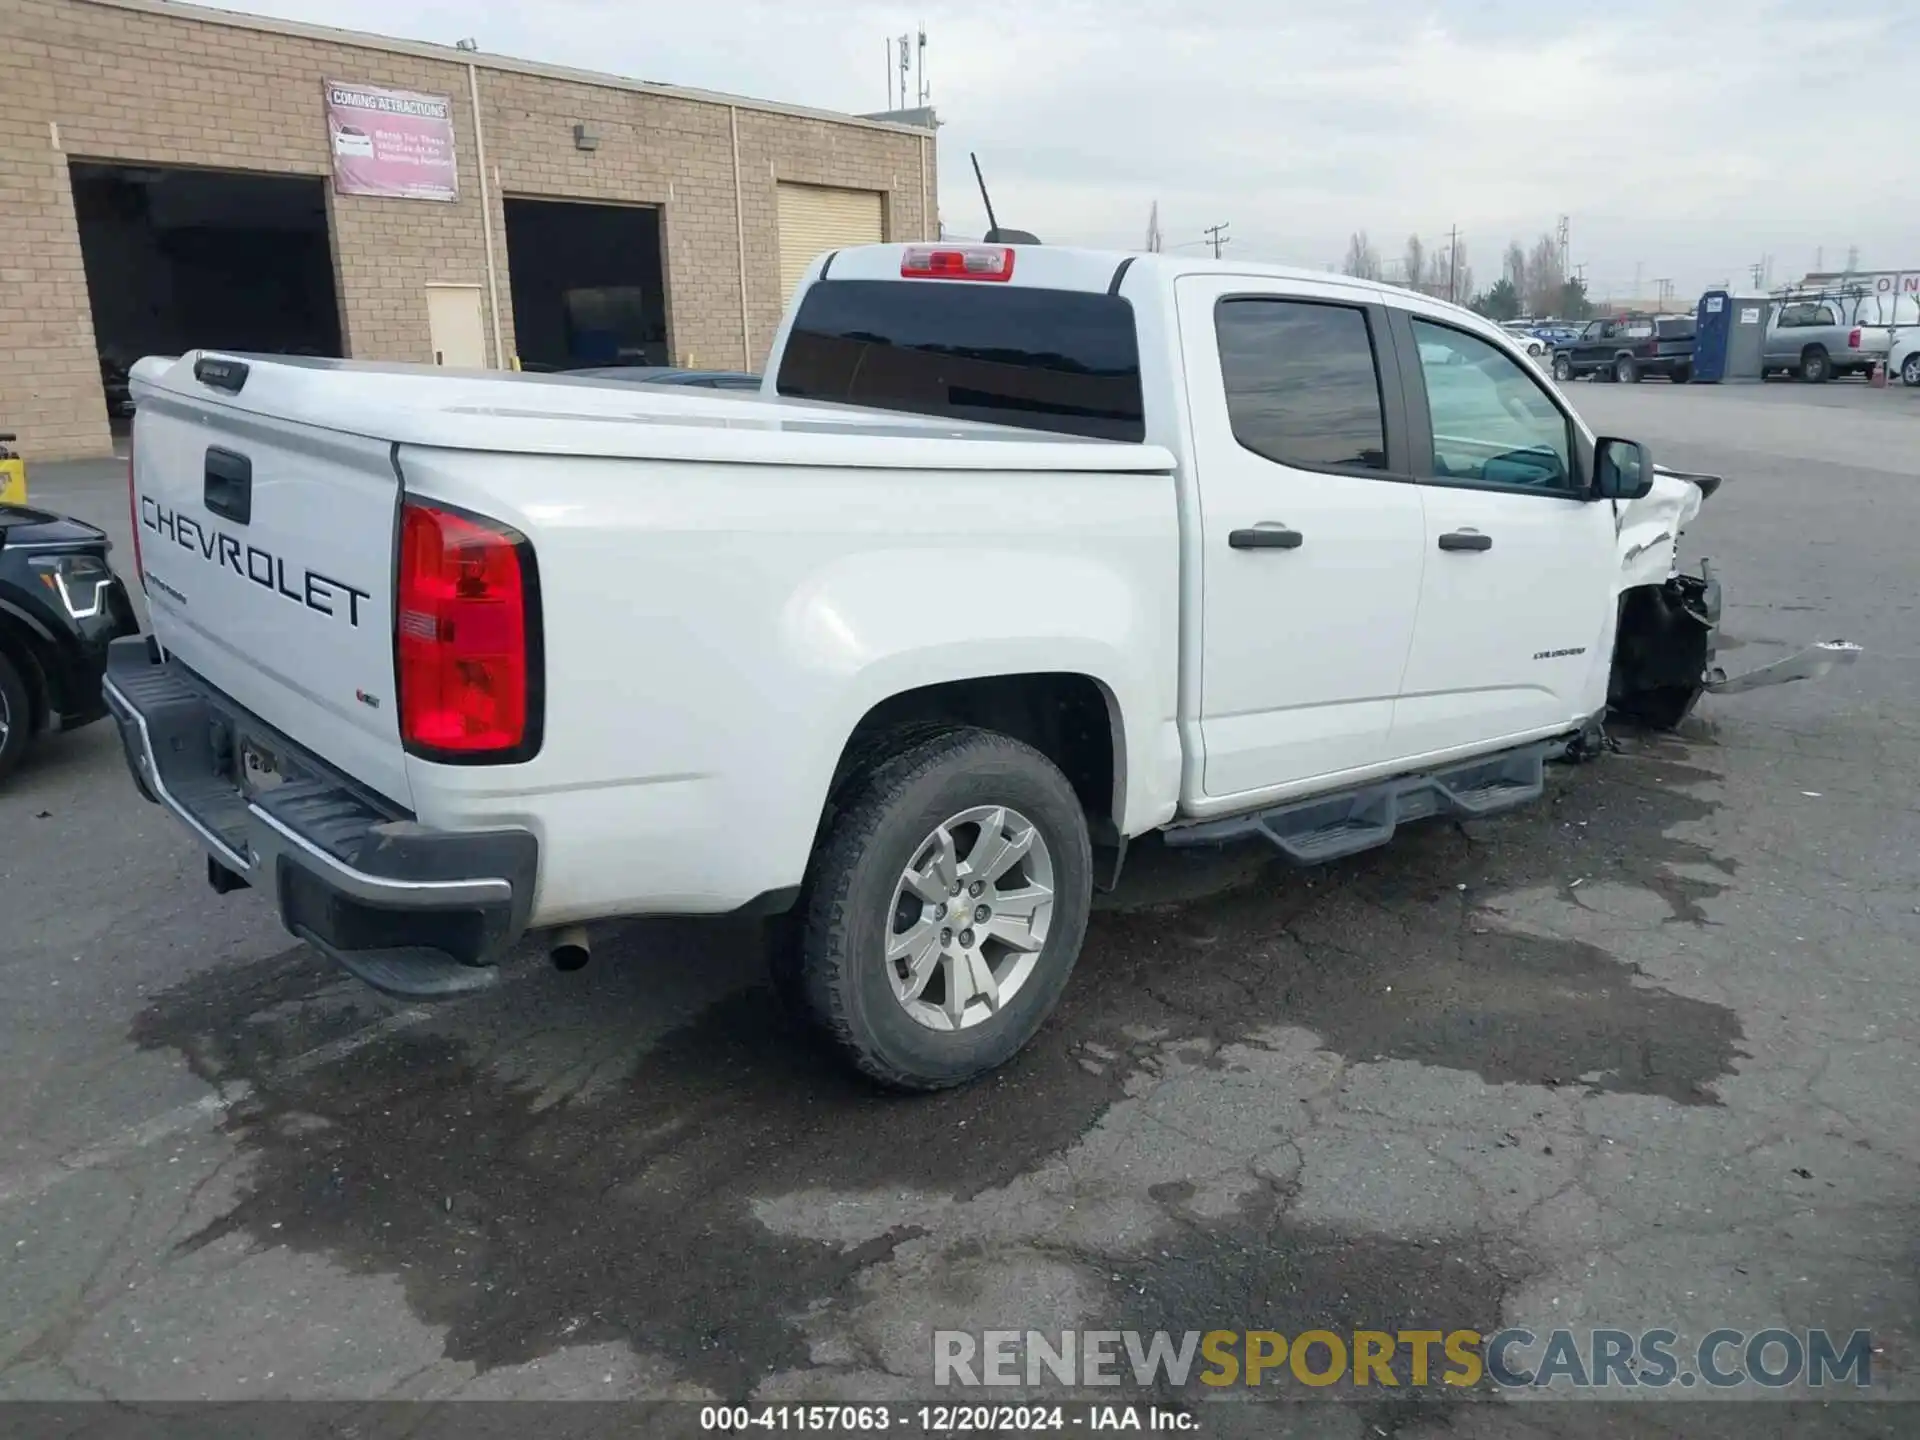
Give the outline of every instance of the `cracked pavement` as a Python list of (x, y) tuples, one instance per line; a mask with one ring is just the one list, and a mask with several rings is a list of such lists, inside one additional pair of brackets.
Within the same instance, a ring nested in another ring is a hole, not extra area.
[[(1062, 1009), (1022, 1059), (969, 1091), (914, 1100), (877, 1095), (828, 1066), (784, 1023), (764, 982), (759, 930), (739, 923), (637, 922), (601, 942), (588, 971), (560, 976), (528, 954), (498, 991), (443, 1007), (400, 1007), (359, 987), (283, 935), (256, 896), (213, 897), (197, 850), (130, 786), (108, 727), (56, 739), (0, 795), (0, 1095), (0, 1399), (930, 1398), (932, 1329), (1672, 1328), (1691, 1338), (1722, 1325), (1872, 1330), (1876, 1401), (1918, 1400), (1914, 1258), (1920, 1064), (1920, 646), (1913, 556), (1920, 541), (1920, 405), (1866, 388), (1571, 388), (1600, 431), (1646, 438), (1662, 460), (1730, 475), (1687, 540), (1727, 581), (1730, 669), (1809, 639), (1845, 636), (1869, 647), (1857, 667), (1812, 685), (1713, 700), (1675, 738), (1623, 734), (1621, 753), (1552, 773), (1547, 803), (1495, 821), (1408, 827), (1391, 848), (1320, 870), (1291, 871), (1254, 849), (1196, 856), (1145, 845), (1098, 916)], [(1900, 1408), (1797, 1391), (1761, 1404), (1709, 1405), (1405, 1396), (1317, 1406), (1204, 1405), (1203, 1434), (1352, 1436), (1910, 1435)], [(35, 500), (125, 532), (123, 477), (114, 465), (36, 468)]]

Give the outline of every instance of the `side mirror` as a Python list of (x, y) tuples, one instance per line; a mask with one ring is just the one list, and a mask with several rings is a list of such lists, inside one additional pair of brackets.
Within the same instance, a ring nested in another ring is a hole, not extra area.
[(1633, 500), (1647, 495), (1652, 487), (1654, 475), (1653, 461), (1647, 447), (1639, 442), (1616, 438), (1602, 438), (1596, 443), (1593, 494), (1596, 499)]

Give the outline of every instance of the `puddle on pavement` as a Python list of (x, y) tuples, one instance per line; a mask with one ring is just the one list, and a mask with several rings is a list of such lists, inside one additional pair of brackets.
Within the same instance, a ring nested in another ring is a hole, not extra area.
[[(808, 1364), (790, 1317), (841, 1289), (910, 1230), (853, 1249), (772, 1233), (752, 1218), (752, 1200), (804, 1191), (904, 1190), (966, 1198), (1008, 1182), (1071, 1146), (1122, 1094), (1126, 1062), (1088, 1064), (1089, 1045), (1124, 1056), (1141, 1026), (1228, 1042), (1277, 1024), (1305, 1026), (1350, 1060), (1402, 1059), (1469, 1070), (1493, 1082), (1578, 1083), (1704, 1105), (1736, 1057), (1741, 1028), (1732, 1012), (1660, 989), (1590, 944), (1503, 934), (1469, 905), (1471, 898), (1585, 876), (1662, 892), (1677, 918), (1696, 920), (1710, 884), (1670, 893), (1668, 865), (1729, 867), (1665, 831), (1711, 810), (1681, 790), (1716, 777), (1679, 762), (1677, 747), (1629, 745), (1630, 754), (1557, 777), (1548, 803), (1500, 822), (1409, 828), (1393, 848), (1331, 869), (1304, 873), (1201, 856), (1240, 888), (1212, 899), (1167, 905), (1153, 886), (1097, 916), (1066, 1004), (1024, 1056), (971, 1090), (919, 1099), (882, 1096), (841, 1074), (783, 1019), (769, 990), (739, 983), (748, 933), (738, 926), (632, 927), (577, 977), (538, 972), (300, 1074), (282, 1063), (385, 1013), (307, 952), (200, 975), (155, 999), (133, 1028), (140, 1046), (181, 1051), (206, 1081), (252, 1086), (227, 1123), (249, 1160), (249, 1195), (188, 1245), (238, 1233), (400, 1279), (419, 1319), (445, 1328), (448, 1357), (490, 1367), (611, 1340), (663, 1357), (722, 1394), (744, 1395), (763, 1374)], [(1351, 1295), (1367, 1316), (1496, 1314), (1508, 1264), (1449, 1262), (1449, 1252), (1251, 1221), (1175, 1233), (1150, 1293), (1191, 1303), (1180, 1329), (1229, 1299), (1325, 1320)], [(673, 963), (737, 977), (690, 1022), (663, 1034), (640, 1021), (658, 1001), (659, 937), (672, 939)], [(535, 1032), (612, 1079), (555, 1093), (524, 1048)], [(1185, 863), (1162, 855), (1143, 876)], [(1440, 1306), (1422, 1287), (1451, 1287)]]

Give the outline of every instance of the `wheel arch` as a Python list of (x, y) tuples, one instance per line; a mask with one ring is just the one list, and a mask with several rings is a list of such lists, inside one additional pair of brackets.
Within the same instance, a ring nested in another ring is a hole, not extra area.
[(849, 729), (833, 766), (820, 816), (823, 827), (849, 779), (884, 756), (932, 730), (969, 726), (1010, 736), (1034, 747), (1061, 770), (1078, 795), (1096, 840), (1116, 841), (1125, 823), (1129, 750), (1125, 714), (1112, 684), (1083, 670), (1034, 670), (959, 676), (898, 689), (871, 703)]
[(45, 644), (37, 625), (4, 600), (0, 598), (0, 651), (13, 665), (27, 691), (31, 707), (29, 726), (31, 732), (37, 734), (46, 729), (54, 706), (51, 675), (43, 651)]

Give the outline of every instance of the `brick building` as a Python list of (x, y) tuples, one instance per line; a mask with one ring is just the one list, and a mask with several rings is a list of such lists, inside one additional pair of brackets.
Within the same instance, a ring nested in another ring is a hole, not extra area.
[[(937, 235), (935, 147), (931, 129), (592, 74), (489, 55), (149, 0), (0, 0), (0, 425), (31, 459), (106, 454), (113, 376), (137, 355), (204, 345), (395, 360), (552, 368), (581, 363), (665, 363), (758, 368), (798, 267), (828, 245)], [(328, 84), (416, 93), (451, 127), (450, 200), (342, 193), (336, 156), (369, 140), (330, 121)]]

